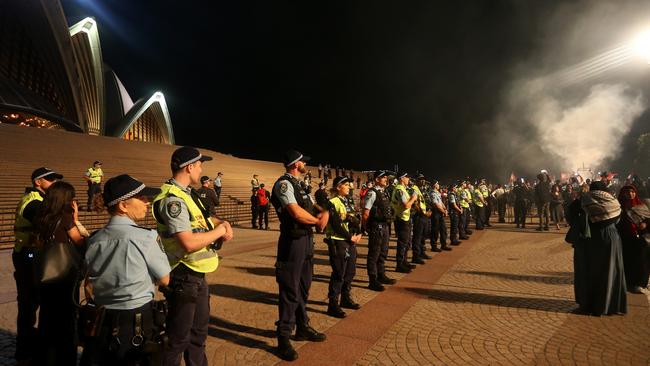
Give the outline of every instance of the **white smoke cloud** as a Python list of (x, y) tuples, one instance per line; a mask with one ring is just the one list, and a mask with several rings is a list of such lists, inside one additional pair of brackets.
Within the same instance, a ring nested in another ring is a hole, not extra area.
[(538, 81), (528, 85), (533, 87), (526, 93), (520, 93), (517, 102), (527, 104), (530, 125), (536, 129), (539, 137), (540, 148), (550, 156), (557, 156), (560, 160), (554, 164), (565, 171), (575, 170), (583, 165), (587, 167), (600, 168), (602, 163), (609, 159), (617, 157), (620, 152), (622, 140), (630, 130), (635, 119), (639, 117), (647, 107), (641, 92), (633, 91), (626, 84), (599, 84), (592, 86), (584, 97), (572, 102), (561, 100), (545, 92), (546, 88), (539, 88)]

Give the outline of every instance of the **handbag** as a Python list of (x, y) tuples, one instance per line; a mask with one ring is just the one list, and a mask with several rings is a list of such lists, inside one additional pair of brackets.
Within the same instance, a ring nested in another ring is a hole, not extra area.
[[(78, 269), (80, 260), (80, 256), (69, 240), (61, 242), (56, 240), (53, 232), (51, 237), (46, 239), (38, 256), (39, 266), (38, 266), (40, 283), (49, 283), (56, 282), (66, 277), (72, 269)], [(60, 223), (60, 219), (55, 226), (54, 233), (58, 228)]]

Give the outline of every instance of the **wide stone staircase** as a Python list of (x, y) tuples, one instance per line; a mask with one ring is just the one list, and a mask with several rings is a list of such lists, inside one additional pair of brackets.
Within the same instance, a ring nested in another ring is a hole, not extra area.
[[(102, 160), (105, 179), (116, 175), (127, 173), (149, 185), (158, 187), (171, 176), (169, 164), (171, 154), (178, 146), (146, 142), (128, 141), (109, 137), (85, 135), (77, 133), (0, 124), (0, 248), (13, 247), (14, 235), (13, 228), (16, 206), (26, 187), (31, 185), (30, 174), (36, 167), (45, 166), (64, 175), (64, 180), (76, 187), (76, 196), (80, 207), (80, 220), (91, 232), (105, 225), (109, 217), (107, 213), (86, 212), (87, 186), (82, 176), (95, 160)], [(203, 154), (212, 156), (214, 160), (204, 163), (203, 174), (214, 178), (219, 171), (223, 172), (221, 202), (217, 212), (218, 216), (243, 227), (250, 227), (250, 182), (253, 173), (258, 174), (261, 181), (269, 191), (273, 183), (284, 171), (281, 163), (242, 159), (201, 148)], [(153, 217), (149, 214), (145, 221), (138, 224), (149, 227), (156, 226)], [(269, 213), (269, 221), (278, 221), (272, 208)]]

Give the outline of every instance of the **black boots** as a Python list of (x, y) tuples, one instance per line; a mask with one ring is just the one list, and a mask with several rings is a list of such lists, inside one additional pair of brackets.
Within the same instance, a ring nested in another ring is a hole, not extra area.
[(298, 358), (298, 354), (293, 347), (289, 338), (285, 336), (278, 336), (278, 355), (282, 360), (289, 361), (293, 361)]
[(373, 275), (369, 275), (369, 283), (368, 288), (374, 291), (380, 292), (385, 290), (384, 286), (382, 284), (378, 279), (378, 276)]
[(326, 340), (326, 334), (318, 332), (313, 328), (308, 325), (303, 327), (297, 327), (294, 339), (297, 341), (303, 341), (305, 340), (313, 342), (321, 342)]
[(360, 308), (361, 306), (352, 299), (350, 293), (348, 292), (343, 292), (341, 296), (340, 307), (348, 309), (356, 310)]
[(338, 298), (330, 298), (329, 301), (327, 312), (327, 314), (333, 317), (338, 318), (345, 318), (346, 314), (341, 308), (339, 305)]
[(388, 277), (385, 273), (382, 273), (377, 276), (377, 280), (380, 282), (378, 283), (392, 285), (396, 283), (396, 280)]

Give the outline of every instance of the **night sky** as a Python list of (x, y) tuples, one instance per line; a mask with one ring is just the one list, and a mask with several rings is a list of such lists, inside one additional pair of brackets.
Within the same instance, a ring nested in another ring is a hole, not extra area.
[[(412, 172), (418, 169), (433, 178), (481, 176), (503, 180), (510, 167), (504, 167), (503, 155), (511, 159), (518, 154), (494, 139), (494, 120), (498, 115), (509, 82), (526, 70), (542, 70), (569, 65), (613, 45), (623, 34), (590, 35), (588, 41), (567, 43), (575, 47), (575, 55), (563, 54), (562, 60), (539, 56), (553, 53), (548, 44), (555, 38), (562, 39), (561, 28), (574, 26), (570, 13), (576, 18), (596, 1), (498, 1), (294, 1), (124, 1), (62, 0), (70, 26), (87, 15), (98, 20), (104, 60), (114, 69), (135, 101), (159, 89), (165, 94), (170, 110), (177, 144), (194, 145), (241, 157), (279, 161), (283, 151), (292, 146), (319, 161), (361, 170), (392, 167), (395, 163)], [(647, 130), (647, 112), (644, 122), (634, 123), (633, 132)], [(650, 73), (644, 72), (645, 84), (650, 84)], [(561, 22), (562, 27), (548, 26), (551, 21)], [(635, 6), (645, 2), (628, 2)]]

